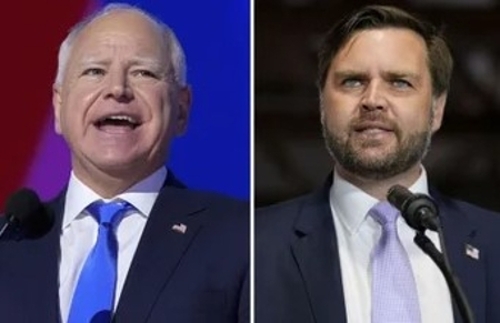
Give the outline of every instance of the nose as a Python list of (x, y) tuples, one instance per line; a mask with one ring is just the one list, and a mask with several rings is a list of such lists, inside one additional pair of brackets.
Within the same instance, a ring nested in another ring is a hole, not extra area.
[(108, 82), (107, 87), (107, 92), (106, 96), (114, 99), (120, 102), (130, 102), (133, 98), (133, 92), (130, 86), (128, 79), (127, 72), (125, 71), (114, 70), (109, 72)]
[(374, 110), (384, 110), (387, 106), (386, 93), (384, 93), (383, 84), (374, 80), (372, 80), (365, 89), (362, 96), (361, 103), (361, 107), (365, 110), (371, 111)]

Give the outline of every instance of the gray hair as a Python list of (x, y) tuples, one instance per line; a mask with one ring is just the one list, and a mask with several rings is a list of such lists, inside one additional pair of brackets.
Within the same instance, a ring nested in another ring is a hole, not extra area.
[(183, 49), (175, 34), (169, 26), (145, 11), (137, 7), (124, 3), (111, 3), (78, 23), (70, 30), (67, 36), (61, 44), (59, 49), (58, 58), (58, 66), (56, 78), (54, 84), (56, 86), (60, 86), (64, 77), (67, 63), (75, 40), (83, 29), (97, 19), (119, 10), (127, 10), (136, 12), (144, 16), (156, 25), (162, 33), (166, 43), (170, 61), (174, 76), (174, 80), (181, 86), (186, 86), (187, 79), (186, 74), (186, 61)]

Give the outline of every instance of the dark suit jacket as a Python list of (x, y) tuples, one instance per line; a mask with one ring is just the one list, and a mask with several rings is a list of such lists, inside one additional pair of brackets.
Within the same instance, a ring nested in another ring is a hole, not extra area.
[[(346, 314), (341, 277), (340, 261), (335, 230), (328, 198), (330, 181), (323, 188), (311, 194), (269, 207), (257, 210), (255, 221), (255, 323), (339, 323), (346, 322)], [(477, 323), (500, 323), (500, 215), (479, 208), (472, 205), (443, 197), (436, 193), (431, 193), (439, 205), (441, 222), (444, 229), (445, 243), (453, 270), (459, 279), (475, 315)], [(465, 254), (465, 244), (475, 246), (480, 252), (478, 261)], [(458, 311), (454, 308), (455, 322), (461, 322)]]
[[(212, 194), (193, 191), (183, 188), (171, 177), (161, 191), (150, 215), (128, 273), (115, 315), (115, 322), (124, 322), (221, 323), (249, 322), (249, 212), (247, 204)], [(64, 207), (64, 193), (48, 205), (55, 215), (55, 224), (49, 233), (39, 239), (23, 239), (5, 238), (0, 241), (0, 321), (12, 323), (46, 323), (59, 322), (58, 277), (61, 221)], [(172, 225), (182, 223), (188, 227), (184, 235), (172, 230)]]

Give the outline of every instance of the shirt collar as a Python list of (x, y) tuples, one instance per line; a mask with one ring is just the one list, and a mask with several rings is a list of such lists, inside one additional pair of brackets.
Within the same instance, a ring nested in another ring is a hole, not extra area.
[[(329, 194), (330, 200), (330, 205), (341, 224), (347, 229), (350, 234), (356, 233), (365, 220), (368, 214), (368, 211), (379, 201), (376, 199), (344, 179), (334, 170), (334, 180)], [(415, 183), (409, 187), (409, 190), (414, 193), (419, 193), (428, 194), (428, 189), (427, 174), (424, 167), (421, 167), (421, 174)]]
[(163, 166), (146, 178), (137, 183), (122, 193), (110, 199), (104, 199), (78, 179), (72, 170), (66, 195), (63, 224), (63, 228), (67, 226), (91, 204), (97, 200), (101, 199), (105, 201), (110, 201), (115, 199), (119, 199), (129, 202), (143, 217), (148, 217), (152, 209), (160, 190), (164, 183), (167, 176), (167, 169)]

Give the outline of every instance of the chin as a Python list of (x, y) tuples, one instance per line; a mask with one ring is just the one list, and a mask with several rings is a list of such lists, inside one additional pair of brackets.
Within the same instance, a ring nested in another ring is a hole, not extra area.
[(114, 158), (107, 158), (105, 159), (101, 158), (93, 162), (100, 169), (108, 173), (121, 172), (128, 171), (132, 171), (137, 168), (143, 167), (147, 163), (143, 160), (138, 158), (126, 158), (122, 157), (120, 158), (115, 156)]
[(358, 149), (356, 154), (357, 154), (359, 160), (365, 163), (371, 164), (374, 163), (382, 163), (391, 158), (389, 156), (395, 156), (395, 149), (386, 147), (378, 147), (376, 148), (362, 149)]

